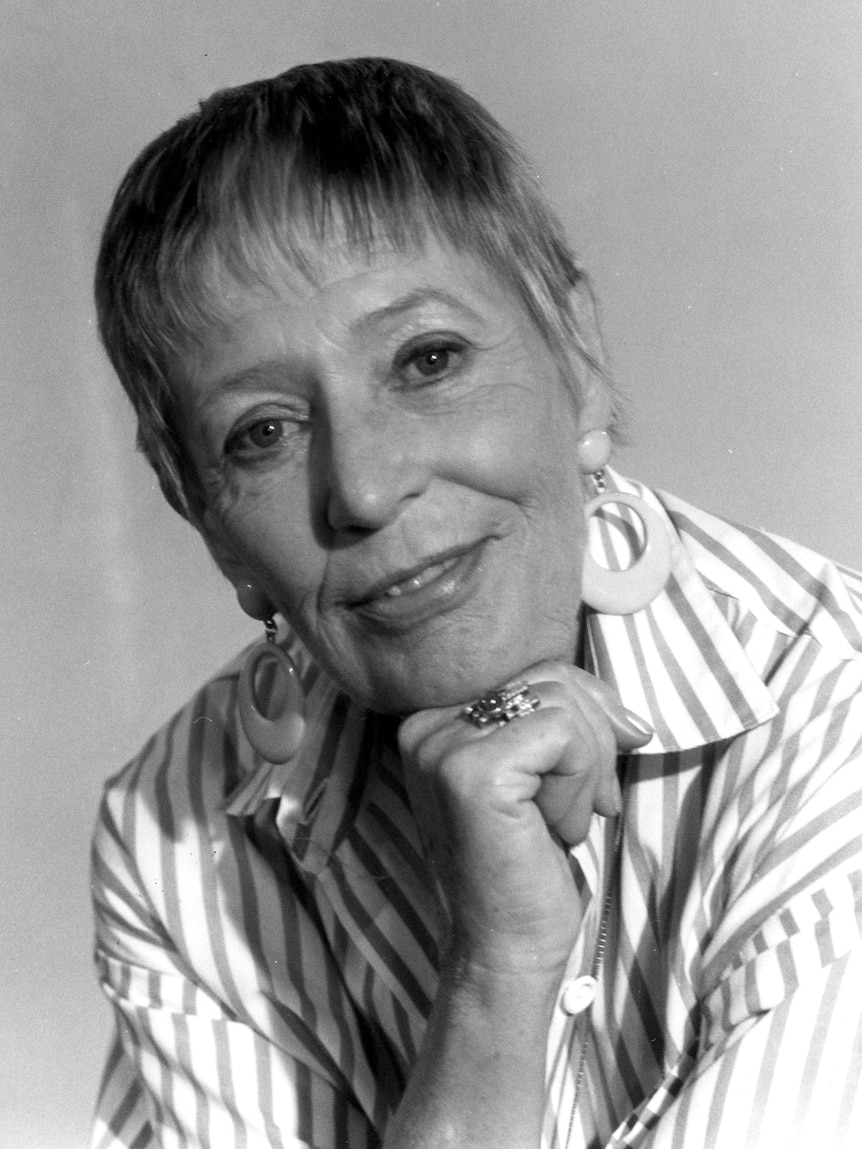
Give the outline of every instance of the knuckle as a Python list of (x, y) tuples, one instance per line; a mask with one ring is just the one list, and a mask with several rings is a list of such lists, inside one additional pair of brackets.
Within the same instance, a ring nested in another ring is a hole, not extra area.
[(475, 788), (478, 771), (475, 769), (474, 753), (469, 745), (449, 746), (444, 738), (432, 736), (419, 745), (412, 756), (413, 765), (418, 774), (427, 782), (438, 795), (464, 796)]
[(414, 765), (421, 775), (430, 775), (435, 773), (440, 760), (440, 755), (434, 738), (427, 738), (415, 746), (411, 757)]
[(608, 721), (600, 722), (594, 732), (594, 736), (596, 743), (597, 756), (601, 762), (610, 763), (615, 761), (617, 754), (617, 745), (615, 736)]
[(423, 720), (422, 712), (417, 712), (408, 716), (400, 723), (397, 735), (399, 748), (403, 754), (410, 754), (417, 746), (423, 736), (425, 724)]
[(565, 681), (570, 678), (571, 672), (575, 668), (563, 660), (557, 659), (549, 659), (536, 664), (528, 669), (524, 674), (531, 680), (545, 679)]

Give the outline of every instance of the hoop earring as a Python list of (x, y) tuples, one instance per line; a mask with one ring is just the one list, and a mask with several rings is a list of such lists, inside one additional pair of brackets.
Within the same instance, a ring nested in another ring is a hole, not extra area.
[(612, 446), (609, 434), (603, 429), (591, 429), (581, 436), (577, 445), (579, 468), (585, 475), (590, 474), (596, 494), (584, 507), (585, 520), (588, 526), (590, 518), (606, 505), (612, 503), (628, 506), (641, 521), (644, 537), (641, 553), (630, 568), (620, 571), (612, 571), (602, 566), (585, 550), (582, 578), (581, 598), (584, 603), (600, 613), (618, 615), (633, 614), (649, 605), (663, 590), (669, 578), (671, 565), (670, 537), (660, 515), (639, 497), (619, 492), (607, 491), (603, 469), (610, 457)]
[[(633, 614), (649, 605), (663, 590), (669, 578), (671, 565), (671, 551), (669, 535), (659, 514), (641, 498), (621, 492), (602, 491), (585, 505), (584, 510), (586, 522), (605, 505), (612, 503), (622, 504), (629, 507), (641, 521), (644, 534), (644, 542), (640, 555), (630, 568), (620, 571), (612, 571), (602, 566), (585, 550), (581, 596), (584, 603), (600, 613), (616, 615)], [(602, 482), (602, 478), (596, 477), (597, 483)]]
[[(265, 760), (277, 764), (288, 762), (299, 749), (305, 732), (304, 699), (298, 672), (292, 660), (276, 642), (276, 628), (272, 606), (253, 583), (245, 583), (237, 585), (237, 596), (241, 606), (252, 617), (260, 617), (264, 609), (265, 640), (256, 644), (249, 652), (243, 664), (239, 678), (237, 704), (242, 727), (251, 746)], [(260, 697), (258, 687), (265, 676), (264, 699)]]

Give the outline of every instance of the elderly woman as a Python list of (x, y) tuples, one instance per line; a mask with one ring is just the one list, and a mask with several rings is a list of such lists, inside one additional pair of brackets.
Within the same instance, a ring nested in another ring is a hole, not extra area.
[(139, 416), (140, 441), (170, 502), (198, 531), (267, 638), (216, 675), (108, 786), (94, 853), (98, 970), (118, 1023), (101, 1095), (98, 1146), (518, 1147), (839, 1145), (860, 1143), (860, 998), (862, 582), (798, 546), (721, 521), (608, 470), (616, 416), (585, 278), (511, 138), (462, 90), (420, 68), (380, 59), (312, 65), (214, 96), (143, 152), (121, 186), (104, 233), (96, 284), (103, 342)]

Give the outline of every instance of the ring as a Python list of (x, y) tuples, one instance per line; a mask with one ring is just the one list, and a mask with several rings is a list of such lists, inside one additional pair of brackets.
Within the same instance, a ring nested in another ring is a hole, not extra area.
[(535, 711), (540, 706), (540, 700), (529, 692), (529, 686), (523, 682), (516, 682), (510, 685), (496, 688), (462, 709), (462, 716), (472, 724), (480, 728), (492, 724), (503, 726), (514, 719), (525, 717)]

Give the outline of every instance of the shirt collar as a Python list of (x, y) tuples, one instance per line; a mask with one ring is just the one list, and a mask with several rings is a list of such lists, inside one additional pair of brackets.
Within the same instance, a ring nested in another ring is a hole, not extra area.
[[(686, 535), (677, 530), (660, 495), (609, 470), (606, 474), (609, 489), (637, 495), (659, 513), (671, 539), (671, 573), (665, 588), (648, 607), (632, 615), (607, 615), (586, 611), (586, 667), (618, 691), (624, 705), (651, 723), (656, 735), (636, 753), (647, 754), (686, 750), (734, 737), (775, 717), (778, 707), (718, 605), (715, 595), (698, 573), (688, 552)], [(626, 507), (612, 503), (591, 522), (590, 547), (608, 566), (627, 567), (634, 561), (629, 549), (636, 521)]]
[[(649, 606), (633, 615), (613, 616), (586, 611), (586, 667), (618, 691), (624, 705), (651, 723), (656, 733), (638, 754), (653, 754), (690, 749), (738, 735), (774, 717), (778, 708), (686, 551), (684, 535), (678, 533), (659, 495), (608, 470), (608, 487), (643, 497), (660, 515), (672, 539), (672, 570), (666, 589)], [(279, 766), (262, 761), (239, 736), (240, 780), (223, 807), (231, 816), (249, 816), (274, 803), (277, 826), (302, 866), (316, 873), (324, 866), (362, 802), (365, 777), (382, 754), (398, 769), (392, 736), (392, 722), (357, 706), (317, 668), (297, 639), (284, 644), (298, 666), (306, 698), (307, 732), (299, 752), (290, 762)], [(613, 503), (591, 525), (591, 547), (610, 565), (630, 566), (631, 557), (625, 553), (632, 530), (620, 529), (630, 512)], [(229, 667), (238, 675), (241, 659)]]

